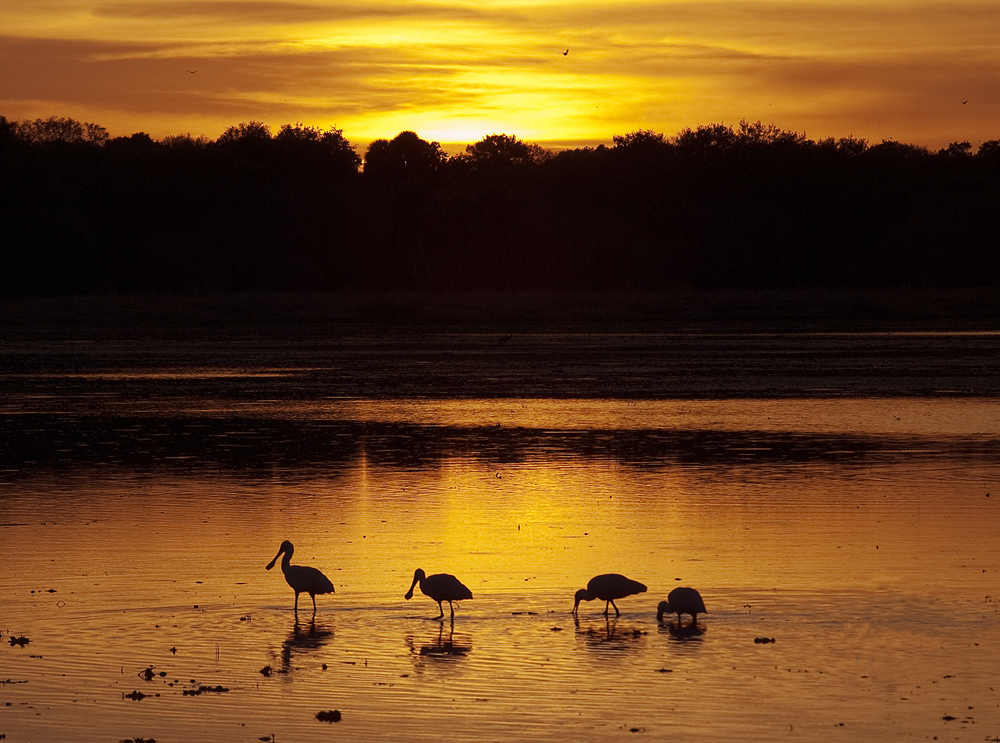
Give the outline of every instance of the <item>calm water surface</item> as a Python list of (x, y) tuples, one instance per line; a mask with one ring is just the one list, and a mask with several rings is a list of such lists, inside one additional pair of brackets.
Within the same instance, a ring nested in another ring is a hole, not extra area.
[[(992, 740), (1000, 735), (1000, 409), (994, 397), (923, 395), (699, 399), (447, 398), (380, 399), (303, 394), (300, 387), (268, 387), (271, 395), (241, 393), (248, 379), (295, 379), (296, 365), (266, 370), (184, 361), (153, 371), (147, 363), (9, 373), (18, 392), (0, 403), (4, 431), (0, 462), (0, 728), (7, 741), (319, 741), (558, 740), (759, 741)], [(292, 593), (279, 572), (263, 569), (284, 538), (296, 544), (295, 562), (319, 567), (335, 582), (336, 594), (318, 597), (315, 618), (306, 595), (296, 621)], [(438, 606), (425, 596), (402, 599), (415, 568), (457, 574), (476, 596), (457, 607), (454, 623), (434, 620)], [(620, 600), (621, 617), (605, 618), (601, 601), (582, 605), (578, 619), (569, 614), (574, 591), (603, 572), (622, 572), (649, 585), (648, 593)], [(656, 621), (656, 605), (676, 584), (697, 586), (709, 607), (697, 629)], [(317, 712), (337, 709), (341, 722), (320, 722)]]

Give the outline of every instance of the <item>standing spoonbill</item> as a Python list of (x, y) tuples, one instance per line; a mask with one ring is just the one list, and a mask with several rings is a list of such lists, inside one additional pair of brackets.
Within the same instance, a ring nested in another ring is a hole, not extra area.
[(417, 569), (414, 574), (413, 581), (404, 597), (407, 601), (412, 598), (415, 586), (419, 585), (421, 592), (436, 601), (439, 605), (440, 615), (434, 619), (443, 618), (443, 601), (448, 601), (451, 609), (451, 618), (454, 619), (454, 610), (453, 601), (460, 601), (474, 598), (471, 591), (454, 576), (449, 574), (435, 574), (428, 577), (422, 569)]
[(696, 589), (688, 587), (677, 587), (670, 592), (666, 601), (661, 601), (658, 606), (657, 617), (659, 621), (663, 621), (663, 614), (676, 613), (678, 617), (678, 624), (681, 620), (681, 615), (686, 612), (692, 616), (692, 624), (697, 624), (697, 613), (707, 613), (703, 599)]
[(643, 584), (619, 574), (603, 574), (593, 578), (587, 583), (587, 588), (578, 590), (575, 595), (575, 602), (572, 613), (576, 614), (581, 600), (590, 601), (596, 598), (607, 601), (604, 615), (609, 614), (608, 605), (614, 607), (616, 617), (621, 614), (613, 599), (620, 599), (635, 594), (646, 592), (647, 587)]
[(294, 547), (290, 541), (284, 540), (281, 545), (278, 552), (266, 567), (267, 570), (271, 570), (280, 556), (284, 555), (281, 566), (286, 582), (295, 592), (295, 611), (297, 615), (297, 605), (300, 592), (306, 592), (311, 596), (315, 614), (316, 610), (315, 594), (334, 593), (334, 587), (332, 583), (321, 571), (314, 567), (291, 564)]

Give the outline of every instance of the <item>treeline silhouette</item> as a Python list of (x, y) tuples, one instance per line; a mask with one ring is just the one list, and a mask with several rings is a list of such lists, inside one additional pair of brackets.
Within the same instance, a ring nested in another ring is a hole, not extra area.
[(817, 141), (760, 122), (701, 126), (670, 137), (644, 130), (614, 137), (612, 145), (553, 152), (504, 134), (489, 135), (454, 157), (412, 132), (370, 143), (363, 160), (341, 131), (286, 124), (276, 134), (258, 121), (234, 125), (216, 140), (182, 134), (157, 141), (143, 133), (111, 139), (103, 126), (62, 118), (16, 121), (0, 118), (0, 293), (9, 296), (124, 292), (600, 290), (964, 287), (1000, 285), (1000, 141), (955, 143), (937, 152), (891, 140), (874, 145), (852, 137)]

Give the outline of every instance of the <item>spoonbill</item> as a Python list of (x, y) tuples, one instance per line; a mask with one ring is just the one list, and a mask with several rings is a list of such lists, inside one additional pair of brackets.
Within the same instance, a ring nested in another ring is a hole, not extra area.
[(707, 613), (704, 602), (700, 594), (696, 589), (688, 587), (677, 587), (670, 591), (667, 600), (659, 602), (657, 614), (658, 621), (663, 621), (663, 614), (676, 613), (680, 622), (682, 613), (689, 613), (693, 619), (692, 623), (697, 623), (697, 613)]
[(428, 577), (422, 569), (417, 569), (414, 574), (413, 581), (404, 597), (407, 601), (412, 598), (415, 586), (419, 585), (421, 592), (436, 601), (439, 605), (440, 615), (434, 619), (443, 618), (443, 601), (448, 601), (451, 609), (451, 617), (454, 618), (454, 610), (453, 601), (460, 601), (474, 598), (471, 591), (454, 576), (449, 574), (435, 574)]
[(278, 552), (272, 560), (267, 564), (266, 569), (271, 570), (280, 556), (284, 555), (281, 566), (286, 582), (295, 592), (295, 611), (297, 615), (297, 605), (300, 592), (306, 592), (311, 596), (315, 614), (316, 609), (315, 594), (334, 593), (334, 587), (331, 581), (318, 569), (310, 566), (292, 565), (291, 560), (294, 550), (293, 544), (286, 539), (281, 545)]
[(613, 606), (617, 617), (621, 614), (613, 599), (620, 599), (635, 594), (646, 592), (647, 588), (644, 584), (630, 579), (620, 574), (603, 574), (593, 578), (587, 583), (587, 588), (578, 590), (575, 595), (575, 603), (572, 613), (576, 614), (581, 600), (590, 601), (596, 598), (607, 601), (604, 614), (608, 614), (608, 605)]

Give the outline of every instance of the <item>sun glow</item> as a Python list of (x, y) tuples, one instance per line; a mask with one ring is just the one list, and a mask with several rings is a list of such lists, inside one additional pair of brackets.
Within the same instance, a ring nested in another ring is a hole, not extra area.
[(969, 0), (958, 14), (938, 5), (901, 1), (874, 6), (853, 0), (789, 3), (766, 0), (660, 3), (630, 0), (609, 10), (604, 3), (513, 0), (488, 6), (469, 2), (387, 3), (376, 8), (337, 2), (310, 4), (281, 0), (247, 3), (148, 0), (91, 5), (84, 0), (53, 0), (44, 4), (7, 3), (0, 11), (4, 40), (0, 47), (0, 113), (13, 119), (55, 115), (82, 118), (108, 127), (113, 137), (143, 130), (157, 137), (189, 131), (215, 138), (227, 127), (248, 120), (340, 127), (356, 145), (410, 129), (436, 141), (470, 143), (498, 131), (540, 143), (597, 144), (641, 127), (669, 135), (700, 124), (760, 120), (816, 137), (853, 135), (877, 141), (889, 137), (926, 145), (946, 145), (950, 139), (994, 139), (1000, 104), (991, 93), (1000, 56), (991, 34), (1000, 21), (1000, 7), (982, 0)]

